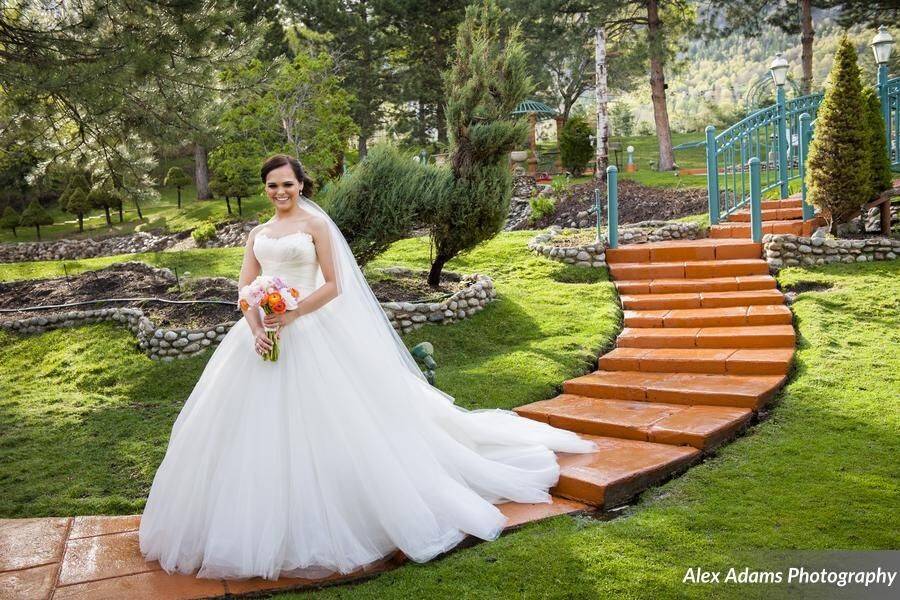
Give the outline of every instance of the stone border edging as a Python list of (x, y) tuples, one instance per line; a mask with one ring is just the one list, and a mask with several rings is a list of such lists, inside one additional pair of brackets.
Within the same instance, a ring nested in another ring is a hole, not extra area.
[[(557, 225), (552, 225), (528, 242), (528, 248), (533, 252), (563, 263), (589, 267), (606, 267), (606, 240), (570, 247), (554, 246), (551, 242), (565, 229)], [(622, 244), (641, 244), (653, 242), (686, 239), (697, 239), (707, 237), (707, 230), (702, 229), (697, 223), (664, 221), (642, 221), (620, 229), (619, 236)]]
[(820, 237), (806, 237), (789, 234), (767, 234), (763, 237), (764, 255), (765, 259), (771, 268), (776, 269), (792, 266), (814, 266), (840, 262), (844, 263), (865, 262), (896, 259), (900, 253), (900, 240), (886, 237), (853, 239), (836, 239)]
[[(116, 321), (126, 326), (136, 335), (139, 348), (153, 360), (169, 361), (188, 358), (204, 351), (206, 347), (218, 344), (237, 321), (227, 321), (204, 329), (158, 328), (140, 308), (116, 307), (95, 309), (66, 311), (45, 316), (38, 316), (0, 322), (0, 329), (27, 334), (44, 332), (49, 330), (105, 321)], [(446, 272), (448, 278), (470, 283), (466, 287), (440, 302), (384, 302), (380, 303), (393, 327), (403, 333), (418, 329), (427, 322), (447, 324), (470, 317), (496, 298), (493, 281), (488, 276), (480, 274), (464, 275)], [(385, 272), (402, 275), (417, 275), (423, 272), (397, 267), (384, 269)]]

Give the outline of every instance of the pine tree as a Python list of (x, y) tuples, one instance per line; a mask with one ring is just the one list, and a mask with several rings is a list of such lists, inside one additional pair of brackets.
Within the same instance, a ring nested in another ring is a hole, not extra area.
[(862, 204), (867, 201), (870, 188), (870, 135), (866, 125), (866, 116), (856, 50), (845, 34), (840, 41), (829, 77), (830, 82), (818, 111), (813, 140), (810, 145), (807, 166), (809, 176), (808, 193), (810, 202), (831, 219), (832, 230), (836, 232), (836, 226), (847, 221), (858, 213)]
[(870, 158), (870, 186), (869, 199), (874, 199), (883, 191), (892, 187), (893, 177), (891, 171), (890, 159), (886, 150), (887, 146), (885, 132), (885, 124), (881, 108), (881, 103), (876, 89), (868, 85), (863, 91), (863, 95), (866, 106), (866, 123), (870, 136), (868, 146), (871, 153)]
[(180, 167), (171, 167), (168, 172), (165, 178), (164, 183), (165, 186), (177, 188), (177, 205), (180, 210), (182, 197), (181, 192), (183, 187), (191, 184), (191, 180)]
[(36, 199), (33, 199), (23, 212), (20, 222), (21, 226), (35, 226), (38, 240), (40, 240), (40, 225), (51, 225), (54, 221), (52, 217)]
[(110, 214), (110, 209), (119, 207), (120, 221), (121, 223), (121, 208), (122, 202), (120, 194), (111, 186), (103, 185), (105, 186), (95, 187), (89, 192), (87, 197), (91, 208), (104, 209), (106, 221), (108, 227), (112, 227), (112, 222)]
[(4, 210), (1, 218), (0, 216), (0, 227), (11, 230), (14, 236), (17, 237), (16, 229), (21, 223), (21, 217), (17, 211), (11, 206), (7, 206)]
[(92, 207), (91, 202), (88, 198), (88, 195), (81, 188), (75, 188), (69, 195), (66, 210), (78, 217), (79, 225), (79, 232), (83, 232), (83, 220), (84, 216)]
[(591, 129), (585, 120), (579, 117), (573, 117), (566, 122), (559, 137), (559, 142), (562, 165), (575, 177), (580, 177), (591, 158), (594, 150), (590, 142)]

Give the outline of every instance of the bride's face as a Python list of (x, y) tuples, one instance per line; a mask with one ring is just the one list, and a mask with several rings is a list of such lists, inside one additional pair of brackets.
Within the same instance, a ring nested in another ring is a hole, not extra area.
[(302, 190), (302, 183), (298, 181), (290, 165), (284, 165), (269, 172), (266, 178), (266, 182), (265, 187), (267, 195), (276, 208), (280, 210), (289, 210), (295, 205)]

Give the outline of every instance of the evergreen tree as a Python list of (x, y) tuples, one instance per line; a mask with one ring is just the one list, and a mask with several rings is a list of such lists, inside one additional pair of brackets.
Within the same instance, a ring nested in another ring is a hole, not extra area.
[(78, 217), (79, 227), (79, 232), (83, 232), (83, 219), (85, 214), (90, 210), (92, 206), (87, 194), (80, 188), (74, 188), (69, 195), (66, 210)]
[(450, 92), (447, 101), (448, 136), (451, 149), (450, 161), (454, 182), (453, 191), (425, 209), (424, 218), (428, 219), (435, 253), (428, 279), (429, 285), (438, 286), (444, 264), (455, 256), (495, 236), (501, 229), (508, 212), (512, 186), (507, 160), (508, 154), (526, 136), (526, 122), (509, 117), (511, 113), (530, 91), (533, 85), (527, 74), (527, 60), (517, 27), (504, 32), (501, 11), (493, 0), (483, 0), (482, 4), (470, 6), (458, 31), (452, 68), (445, 74), (445, 88)]
[(575, 177), (580, 177), (593, 154), (593, 148), (590, 141), (591, 129), (585, 120), (579, 117), (574, 117), (567, 121), (560, 135), (559, 142), (562, 165)]
[(10, 229), (15, 237), (17, 237), (16, 228), (21, 224), (21, 215), (11, 206), (6, 206), (2, 215), (0, 218), (0, 228)]
[(177, 188), (177, 207), (181, 210), (181, 202), (182, 198), (181, 193), (182, 188), (191, 184), (191, 180), (180, 167), (171, 167), (168, 172), (165, 178), (164, 183), (165, 186)]
[(891, 170), (890, 159), (886, 147), (885, 124), (881, 108), (881, 104), (877, 90), (873, 87), (867, 86), (863, 92), (864, 101), (866, 105), (866, 124), (869, 134), (868, 147), (870, 151), (870, 186), (869, 199), (873, 199), (885, 190), (892, 187), (893, 176)]
[(120, 222), (122, 221), (121, 207), (122, 205), (121, 195), (111, 185), (105, 185), (92, 188), (87, 197), (91, 208), (103, 208), (108, 228), (112, 226), (112, 222), (110, 214), (110, 209), (119, 208)]
[(40, 231), (40, 225), (51, 225), (54, 221), (52, 217), (36, 199), (31, 201), (22, 214), (20, 225), (24, 227), (31, 226), (35, 226), (38, 240), (41, 240)]
[(870, 169), (870, 134), (866, 124), (866, 105), (863, 98), (856, 50), (845, 34), (841, 39), (829, 77), (830, 82), (818, 111), (813, 140), (810, 144), (807, 165), (809, 202), (829, 216), (834, 232), (837, 225), (858, 214), (862, 204), (866, 202), (871, 188)]

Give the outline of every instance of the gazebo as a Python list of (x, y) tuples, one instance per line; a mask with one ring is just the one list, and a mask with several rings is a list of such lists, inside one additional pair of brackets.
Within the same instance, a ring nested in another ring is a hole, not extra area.
[[(530, 174), (537, 175), (536, 140), (536, 126), (540, 116), (541, 120), (551, 117), (556, 117), (558, 127), (562, 126), (556, 110), (541, 102), (533, 100), (525, 100), (517, 105), (512, 115), (528, 115), (528, 119), (530, 124), (530, 138), (529, 142), (531, 151), (531, 155), (528, 159), (528, 167)], [(559, 129), (557, 132), (557, 140), (559, 133)]]

